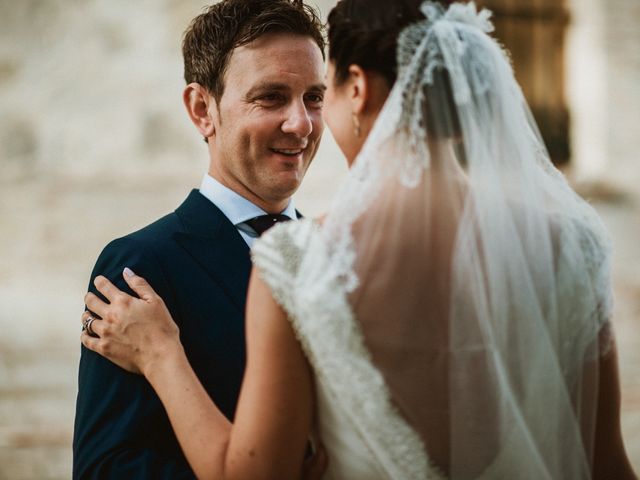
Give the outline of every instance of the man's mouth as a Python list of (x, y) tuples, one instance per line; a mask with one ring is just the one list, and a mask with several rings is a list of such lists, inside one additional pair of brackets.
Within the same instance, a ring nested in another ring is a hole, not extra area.
[(304, 151), (304, 148), (288, 149), (278, 149), (272, 148), (271, 150), (276, 153), (286, 156), (294, 157), (300, 154)]

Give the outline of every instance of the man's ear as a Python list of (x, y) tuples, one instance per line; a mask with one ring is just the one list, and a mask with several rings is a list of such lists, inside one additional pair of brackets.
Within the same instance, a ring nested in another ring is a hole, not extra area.
[(185, 87), (183, 94), (183, 100), (189, 116), (191, 120), (203, 137), (207, 139), (215, 134), (215, 117), (218, 112), (214, 97), (201, 85), (197, 83), (191, 83)]
[(354, 64), (349, 66), (348, 73), (348, 93), (352, 108), (352, 113), (359, 115), (363, 113), (367, 107), (370, 93), (369, 90), (370, 86), (368, 77), (364, 70), (359, 66)]

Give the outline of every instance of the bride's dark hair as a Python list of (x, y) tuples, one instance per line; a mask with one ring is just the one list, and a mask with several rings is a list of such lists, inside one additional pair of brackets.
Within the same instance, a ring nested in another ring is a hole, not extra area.
[[(396, 54), (398, 37), (403, 28), (425, 18), (419, 8), (424, 0), (340, 0), (330, 13), (328, 17), (329, 59), (335, 65), (335, 83), (340, 86), (348, 77), (349, 66), (355, 64), (368, 71), (380, 74), (386, 79), (389, 88), (393, 87), (397, 77), (397, 63)], [(425, 125), (432, 138), (446, 138), (457, 137), (460, 132), (459, 120), (455, 114), (454, 102), (448, 72), (443, 69), (437, 69), (434, 73), (434, 84), (425, 89)], [(441, 0), (437, 2), (446, 7), (454, 0)], [(463, 152), (459, 151), (460, 164), (465, 164)]]
[[(424, 18), (419, 8), (423, 0), (340, 0), (328, 16), (329, 58), (335, 65), (335, 80), (338, 85), (347, 79), (349, 65), (356, 64), (366, 70), (381, 74), (387, 81), (390, 88), (395, 82), (397, 73), (396, 50), (398, 34), (408, 25)], [(443, 0), (439, 3), (445, 5), (452, 2)]]

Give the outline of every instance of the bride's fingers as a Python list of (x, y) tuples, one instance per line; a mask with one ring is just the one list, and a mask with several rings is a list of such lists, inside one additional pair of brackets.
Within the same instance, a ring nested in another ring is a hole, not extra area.
[(92, 337), (85, 331), (83, 331), (80, 338), (83, 345), (88, 349), (93, 351), (112, 362), (116, 365), (126, 370), (131, 373), (141, 375), (142, 373), (134, 361), (132, 361), (131, 356), (132, 352), (128, 352), (126, 348), (124, 350), (117, 344), (108, 339)]
[(105, 331), (108, 330), (109, 326), (104, 320), (94, 318), (94, 321), (91, 322), (90, 327), (91, 333), (95, 334), (92, 336), (96, 336), (101, 338), (105, 338)]
[(93, 316), (88, 310), (85, 310), (82, 314), (80, 319), (81, 323), (82, 326), (84, 327), (86, 320), (87, 322), (89, 318)]
[(100, 338), (91, 337), (86, 331), (83, 331), (81, 335), (81, 343), (87, 348), (95, 352), (99, 353), (99, 346)]
[(147, 301), (158, 295), (156, 293), (146, 280), (142, 277), (135, 274), (132, 270), (127, 267), (123, 271), (123, 277), (126, 282), (134, 292), (138, 295), (140, 299)]
[(86, 305), (87, 309), (96, 314), (102, 318), (106, 316), (107, 311), (109, 307), (109, 304), (103, 301), (96, 295), (89, 291), (85, 296), (84, 300)]
[(89, 311), (85, 311), (81, 316), (81, 320), (83, 327), (83, 331), (85, 331), (91, 336), (95, 336), (104, 337), (104, 332), (107, 328), (107, 324), (100, 319), (96, 317), (96, 315)]
[(103, 294), (108, 301), (112, 303), (118, 295), (122, 295), (129, 296), (120, 290), (111, 282), (105, 277), (99, 274), (94, 280), (94, 284), (98, 291)]
[(316, 452), (310, 457), (306, 459), (303, 465), (303, 472), (302, 476), (303, 480), (318, 480), (322, 478), (328, 466), (328, 457), (324, 448), (320, 445)]
[(85, 329), (88, 321), (92, 318), (96, 318), (96, 315), (91, 312), (92, 311), (86, 310), (82, 313), (80, 320), (83, 327), (83, 329)]

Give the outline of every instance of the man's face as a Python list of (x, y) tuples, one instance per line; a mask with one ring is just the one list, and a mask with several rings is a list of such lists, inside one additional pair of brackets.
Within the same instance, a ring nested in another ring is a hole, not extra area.
[(286, 205), (289, 198), (297, 189), (318, 147), (323, 128), (321, 113), (324, 93), (322, 53), (311, 37), (287, 34), (267, 34), (248, 44), (235, 49), (230, 59), (225, 77), (225, 89), (218, 105), (212, 104), (215, 132), (209, 140), (212, 151), (211, 174), (224, 184), (268, 211), (282, 210)]

